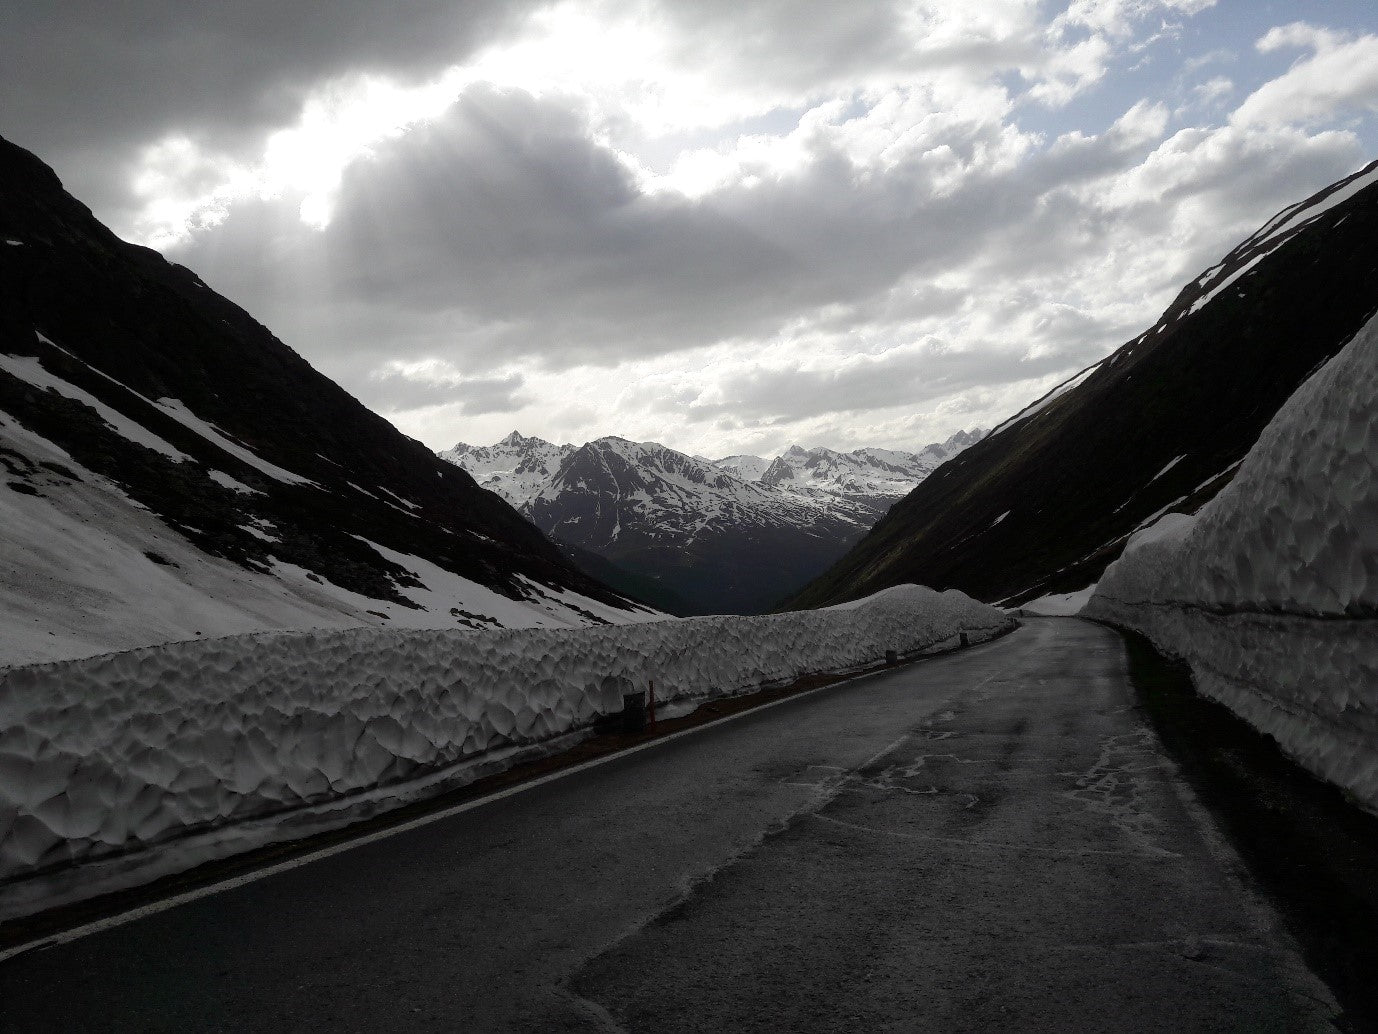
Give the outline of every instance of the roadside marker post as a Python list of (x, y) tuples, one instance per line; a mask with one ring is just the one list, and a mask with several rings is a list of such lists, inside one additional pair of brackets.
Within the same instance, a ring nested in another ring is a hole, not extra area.
[(622, 731), (626, 733), (639, 733), (645, 731), (647, 722), (646, 693), (641, 691), (623, 694)]

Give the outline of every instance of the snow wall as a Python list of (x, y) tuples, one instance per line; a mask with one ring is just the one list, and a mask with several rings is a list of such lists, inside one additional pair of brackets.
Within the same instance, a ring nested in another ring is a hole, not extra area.
[(1368, 809), (1378, 813), (1378, 322), (1376, 318), (1287, 401), (1251, 450), (1232, 483), (1193, 517), (1170, 513), (1130, 541), (1122, 558), (1109, 568), (1083, 614), (1141, 631), (1162, 650), (1189, 662), (1198, 688), (1278, 740), (1287, 752), (1314, 773), (1350, 791)]
[[(860, 670), (883, 660), (888, 649), (907, 654), (953, 644), (961, 631), (980, 641), (1015, 627), (1011, 618), (958, 592), (902, 586), (850, 607), (751, 617), (722, 616), (574, 629), (525, 629), (478, 632), (359, 629), (310, 633), (262, 633), (157, 646), (91, 658), (0, 670), (0, 919), (91, 893), (90, 874), (114, 857), (119, 872), (142, 867), (143, 878), (121, 877), (120, 886), (304, 832), (291, 818), (324, 806), (335, 814), (326, 827), (474, 779), (473, 761), (589, 727), (598, 715), (621, 711), (623, 693), (655, 683), (658, 702), (750, 691), (815, 672)], [(449, 783), (435, 781), (434, 774), (460, 766), (469, 774)], [(350, 811), (348, 801), (366, 799), (365, 811)]]

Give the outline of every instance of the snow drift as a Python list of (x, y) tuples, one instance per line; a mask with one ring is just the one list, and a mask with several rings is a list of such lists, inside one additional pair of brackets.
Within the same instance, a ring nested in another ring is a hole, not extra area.
[[(811, 673), (859, 669), (883, 659), (887, 650), (915, 652), (952, 642), (963, 631), (977, 641), (1013, 627), (1013, 619), (964, 595), (909, 586), (887, 591), (853, 608), (751, 617), (711, 617), (603, 627), (472, 632), (356, 629), (310, 633), (268, 633), (186, 642), (0, 671), (0, 887), (5, 886), (0, 916), (52, 903), (53, 892), (34, 889), (33, 877), (113, 858), (178, 853), (180, 868), (246, 846), (300, 834), (282, 832), (282, 817), (341, 802), (383, 786), (401, 788), (514, 745), (538, 743), (587, 726), (600, 714), (620, 710), (623, 694), (655, 680), (658, 699), (668, 701), (746, 691)], [(223, 831), (258, 823), (251, 835), (225, 837)], [(194, 833), (205, 842), (188, 852), (185, 840)]]
[(1171, 513), (1130, 541), (1121, 560), (1110, 567), (1084, 613), (1142, 631), (1162, 649), (1190, 662), (1199, 689), (1271, 735), (1309, 770), (1351, 791), (1367, 807), (1378, 812), (1378, 319), (1371, 320), (1336, 357), (1299, 387), (1266, 428), (1231, 484), (1194, 517)]

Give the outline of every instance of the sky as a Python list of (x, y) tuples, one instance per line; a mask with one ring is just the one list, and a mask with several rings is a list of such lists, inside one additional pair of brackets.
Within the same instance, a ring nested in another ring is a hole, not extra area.
[(563, 443), (615, 434), (709, 456), (776, 453), (789, 445), (916, 449), (965, 427), (991, 426), (1151, 325), (1181, 287), (1273, 214), (1378, 157), (1378, 7), (1365, 0), (857, 0), (491, 2), (336, 0), (8, 0), (0, 14), (0, 134), (36, 152), (115, 231), (191, 268), (366, 404), (433, 448), (493, 442), (513, 429)]

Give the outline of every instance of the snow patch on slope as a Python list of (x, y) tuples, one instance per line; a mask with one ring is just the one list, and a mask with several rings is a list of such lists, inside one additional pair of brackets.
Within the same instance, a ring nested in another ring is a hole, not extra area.
[(179, 399), (161, 398), (154, 403), (186, 427), (221, 449), (269, 477), (284, 483), (293, 485), (306, 484), (319, 487), (314, 481), (273, 464), (244, 447), (230, 440), (218, 429), (196, 416)]
[(1286, 209), (1253, 235), (1246, 243), (1250, 245), (1257, 245), (1279, 240), (1318, 218), (1378, 181), (1378, 165), (1371, 169), (1358, 173), (1349, 180), (1335, 185), (1330, 192), (1312, 204), (1303, 203)]
[(1048, 594), (1022, 604), (1018, 609), (1025, 613), (1043, 616), (1075, 616), (1082, 612), (1097, 588), (1096, 583), (1074, 592), (1063, 594)]
[[(37, 495), (0, 485), (0, 666), (70, 659), (115, 650), (198, 637), (216, 637), (263, 630), (339, 628), (386, 624), (430, 628), (481, 627), (490, 619), (505, 627), (561, 627), (607, 621), (645, 620), (649, 612), (620, 612), (573, 593), (552, 595), (547, 587), (531, 588), (528, 600), (513, 600), (423, 560), (373, 544), (377, 552), (417, 575), (425, 588), (402, 588), (417, 606), (409, 607), (352, 592), (294, 565), (272, 561), (271, 571), (261, 572), (206, 554), (111, 482), (74, 461), (65, 450), (0, 413), (0, 448), (25, 457), (42, 473), (29, 486)], [(41, 464), (60, 463), (74, 478), (59, 476)]]
[(1264, 259), (1271, 255), (1277, 246), (1256, 255), (1242, 266), (1224, 278), (1194, 302), (1187, 311), (1179, 315), (1178, 319), (1197, 313), (1230, 286), (1249, 273)]
[(176, 462), (190, 462), (191, 457), (138, 423), (89, 393), (46, 369), (36, 357), (11, 355), (0, 352), (0, 369), (38, 388), (53, 391), (65, 397), (81, 403), (95, 411), (106, 424), (119, 435), (130, 441), (162, 454)]
[(759, 482), (762, 476), (771, 464), (771, 460), (759, 456), (744, 454), (738, 454), (711, 461), (712, 465), (735, 474), (746, 481)]
[(262, 494), (259, 490), (251, 488), (229, 475), (219, 470), (209, 470), (208, 475), (211, 480), (222, 486), (243, 494)]
[(1107, 360), (1103, 359), (1082, 370), (1070, 378), (1056, 386), (1043, 396), (990, 431), (988, 436), (992, 437), (1018, 424), (1026, 421), (1036, 416), (1059, 398), (1076, 388), (1094, 373)]

